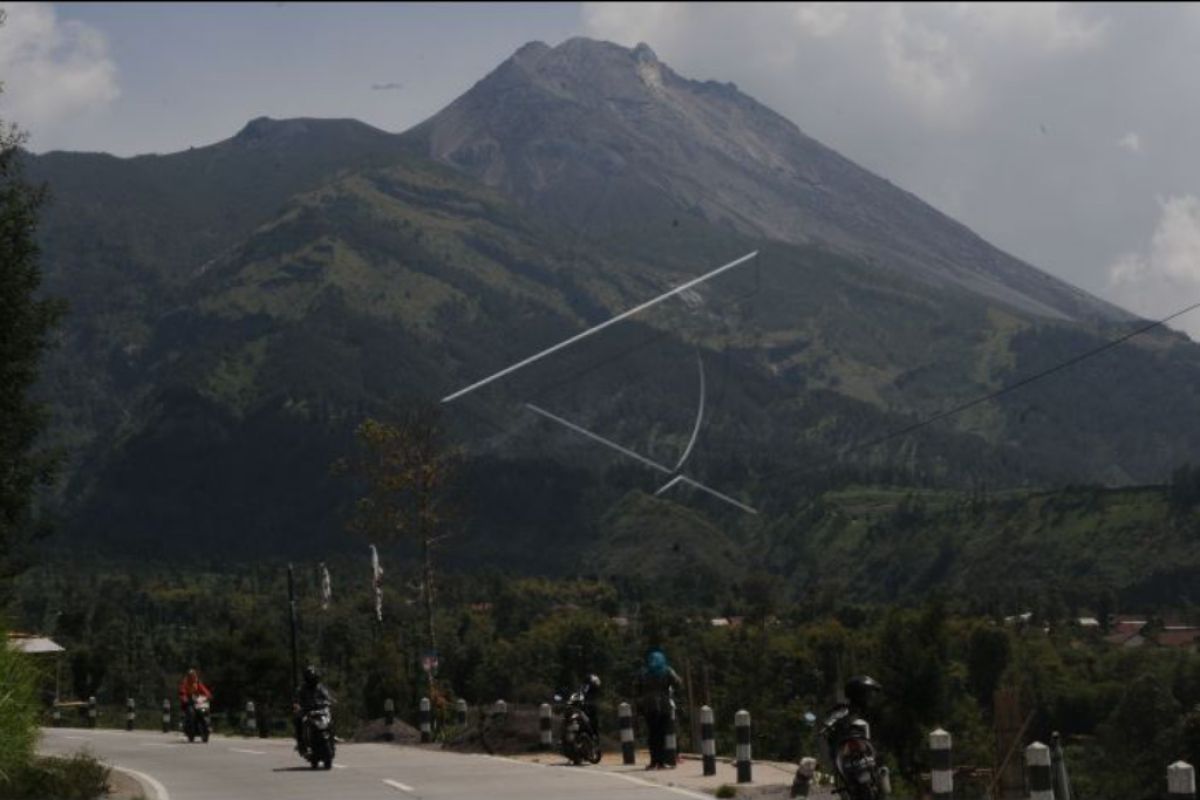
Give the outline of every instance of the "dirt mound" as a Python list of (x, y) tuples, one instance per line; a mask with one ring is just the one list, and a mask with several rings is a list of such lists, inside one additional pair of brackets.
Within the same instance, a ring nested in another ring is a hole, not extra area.
[(385, 723), (383, 719), (376, 719), (361, 725), (354, 731), (353, 742), (391, 742), (408, 745), (420, 743), (420, 734), (419, 730), (397, 718), (390, 726)]
[(448, 731), (448, 736), (444, 744), (445, 749), (460, 752), (485, 752), (490, 754), (509, 755), (538, 751), (539, 747), (539, 712), (537, 707), (510, 705), (506, 715), (490, 715), (472, 718), (466, 727)]

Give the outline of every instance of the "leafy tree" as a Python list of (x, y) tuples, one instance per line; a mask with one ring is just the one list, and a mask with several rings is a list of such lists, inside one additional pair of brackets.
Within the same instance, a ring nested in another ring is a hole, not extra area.
[(991, 704), (993, 695), (1009, 663), (1011, 648), (1008, 634), (1005, 630), (995, 627), (981, 626), (974, 629), (969, 637), (967, 661), (969, 683), (972, 693), (981, 706), (987, 707)]
[(55, 459), (36, 444), (45, 424), (45, 410), (29, 398), (29, 391), (37, 379), (39, 358), (46, 347), (50, 333), (63, 311), (58, 302), (36, 297), (41, 281), (38, 246), (35, 237), (39, 209), (45, 199), (45, 192), (23, 180), (21, 147), (26, 136), (14, 126), (0, 122), (0, 582), (0, 604), (7, 600), (4, 582), (28, 566), (28, 545), (38, 528), (33, 510), (36, 491), (51, 481)]
[(35, 671), (26, 656), (4, 646), (6, 632), (0, 628), (0, 742), (4, 743), (0, 750), (0, 795), (4, 795), (3, 788), (28, 761), (32, 754), (36, 738), (37, 705), (35, 691)]

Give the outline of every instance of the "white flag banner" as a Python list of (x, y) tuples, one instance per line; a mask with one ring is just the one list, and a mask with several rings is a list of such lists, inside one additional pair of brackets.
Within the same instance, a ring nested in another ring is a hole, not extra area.
[(376, 547), (372, 544), (370, 547), (371, 552), (373, 583), (375, 594), (375, 604), (377, 621), (382, 622), (383, 601), (382, 592), (382, 579), (383, 571), (380, 565)]
[(331, 580), (329, 572), (325, 564), (323, 562), (320, 566), (321, 576), (321, 607), (323, 611), (329, 610), (332, 601)]

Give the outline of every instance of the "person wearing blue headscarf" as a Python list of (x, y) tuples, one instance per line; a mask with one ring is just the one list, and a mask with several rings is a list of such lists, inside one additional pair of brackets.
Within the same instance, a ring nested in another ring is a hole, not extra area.
[(667, 763), (665, 741), (668, 724), (674, 713), (673, 691), (683, 683), (679, 676), (670, 666), (662, 650), (654, 649), (647, 656), (646, 663), (640, 676), (640, 710), (646, 719), (650, 752), (650, 763), (646, 770), (674, 768), (675, 763)]

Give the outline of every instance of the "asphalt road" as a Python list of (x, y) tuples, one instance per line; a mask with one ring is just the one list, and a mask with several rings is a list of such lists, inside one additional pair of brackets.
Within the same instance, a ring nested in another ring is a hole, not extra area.
[(77, 729), (44, 729), (40, 752), (63, 755), (86, 750), (106, 763), (132, 773), (145, 785), (147, 800), (406, 800), (413, 797), (446, 800), (522, 800), (538, 799), (589, 800), (677, 800), (681, 797), (706, 798), (710, 796), (674, 787), (658, 786), (631, 775), (593, 769), (527, 763), (498, 757), (453, 754), (435, 750), (372, 744), (339, 744), (334, 770), (313, 770), (295, 754), (290, 741), (213, 737), (208, 744), (188, 744), (180, 734)]

